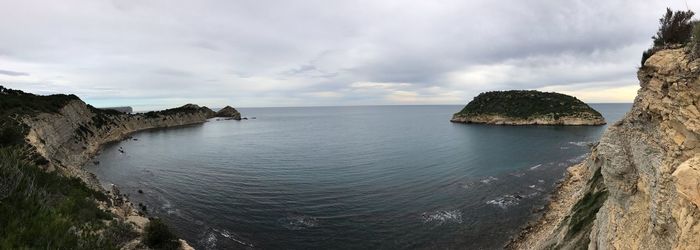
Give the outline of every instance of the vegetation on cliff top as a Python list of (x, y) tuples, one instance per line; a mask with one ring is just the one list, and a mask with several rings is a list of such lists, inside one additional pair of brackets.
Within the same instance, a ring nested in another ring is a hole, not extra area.
[(459, 112), (454, 115), (458, 116), (493, 115), (498, 115), (515, 118), (528, 118), (546, 116), (556, 118), (567, 116), (578, 116), (584, 113), (597, 117), (601, 117), (600, 113), (590, 107), (586, 104), (574, 97), (562, 94), (550, 92), (542, 92), (530, 90), (511, 90), (509, 91), (495, 91), (482, 93), (477, 96), (470, 102)]
[(673, 11), (669, 8), (667, 8), (665, 13), (659, 20), (659, 28), (656, 34), (652, 37), (653, 41), (653, 46), (642, 53), (641, 66), (644, 67), (644, 64), (648, 58), (658, 51), (668, 48), (682, 46), (688, 46), (688, 52), (695, 58), (700, 57), (700, 21), (692, 19), (695, 13), (691, 10), (683, 11)]
[(203, 112), (207, 114), (207, 116), (212, 116), (216, 113), (207, 107), (203, 106), (203, 107), (193, 104), (187, 104), (180, 107), (162, 110), (160, 111), (151, 111), (144, 113), (145, 117), (150, 118), (156, 118), (156, 117), (172, 115), (184, 113), (188, 114), (200, 112)]

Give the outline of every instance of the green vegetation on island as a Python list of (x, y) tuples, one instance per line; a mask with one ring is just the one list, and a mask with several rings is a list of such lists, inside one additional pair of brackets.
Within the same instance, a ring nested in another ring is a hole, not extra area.
[[(548, 120), (555, 124), (559, 124), (559, 119), (575, 119), (590, 120), (597, 124), (604, 122), (601, 114), (573, 96), (558, 93), (529, 90), (511, 90), (509, 91), (494, 91), (482, 93), (477, 96), (470, 102), (459, 112), (454, 115), (452, 121), (461, 122), (491, 123), (485, 120), (479, 120), (485, 117), (496, 117), (513, 121), (514, 122), (504, 121), (504, 124), (546, 124)], [(527, 122), (535, 119), (539, 119), (539, 121)]]

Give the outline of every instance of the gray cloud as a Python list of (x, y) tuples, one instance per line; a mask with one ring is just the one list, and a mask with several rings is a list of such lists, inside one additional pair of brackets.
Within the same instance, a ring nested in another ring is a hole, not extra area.
[(0, 69), (0, 75), (15, 76), (28, 76), (29, 74), (24, 72), (20, 72), (5, 70)]
[[(540, 89), (570, 91), (581, 86), (594, 86), (601, 91), (623, 88), (633, 93), (636, 82), (635, 72), (642, 51), (651, 44), (650, 37), (657, 29), (657, 20), (669, 3), (649, 0), (591, 1), (576, 0), (564, 1), (535, 0), (477, 1), (448, 0), (444, 1), (323, 1), (319, 0), (270, 2), (241, 0), (233, 1), (210, 0), (206, 1), (96, 1), (74, 0), (55, 2), (29, 0), (0, 3), (0, 8), (14, 10), (4, 14), (4, 18), (14, 21), (0, 23), (0, 64), (18, 71), (0, 71), (0, 82), (8, 86), (36, 92), (73, 92), (96, 105), (128, 105), (132, 103), (155, 106), (177, 105), (181, 102), (196, 102), (215, 107), (230, 104), (237, 106), (280, 106), (427, 103), (462, 104), (481, 91), (501, 89)], [(607, 96), (594, 101), (632, 101), (629, 97)], [(671, 8), (685, 9), (685, 3), (673, 2)], [(690, 7), (698, 10), (700, 3), (693, 2)]]

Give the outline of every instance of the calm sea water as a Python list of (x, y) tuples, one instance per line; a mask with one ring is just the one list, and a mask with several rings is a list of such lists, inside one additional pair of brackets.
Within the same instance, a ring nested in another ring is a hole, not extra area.
[[(246, 116), (258, 119), (243, 121), (212, 120), (201, 125), (141, 132), (133, 135), (139, 141), (129, 140), (107, 145), (97, 158), (102, 164), (88, 167), (107, 185), (114, 183), (136, 203), (145, 203), (151, 215), (163, 218), (180, 235), (197, 248), (206, 249), (402, 249), (410, 248), (469, 249), (498, 249), (531, 218), (533, 209), (544, 206), (548, 194), (567, 167), (582, 160), (589, 151), (587, 144), (598, 139), (605, 127), (496, 126), (455, 124), (448, 122), (452, 114), (463, 106), (368, 106), (364, 107), (251, 108), (239, 110)], [(631, 104), (593, 104), (611, 123), (620, 119)]]

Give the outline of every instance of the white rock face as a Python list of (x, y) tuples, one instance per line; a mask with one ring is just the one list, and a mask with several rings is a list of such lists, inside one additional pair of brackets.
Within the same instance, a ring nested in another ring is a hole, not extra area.
[[(700, 60), (690, 61), (683, 49), (659, 51), (646, 61), (645, 66), (638, 72), (641, 88), (630, 112), (620, 121), (608, 128), (589, 158), (580, 165), (587, 172), (584, 176), (591, 176), (586, 183), (577, 182), (575, 195), (561, 196), (553, 201), (554, 205), (569, 199), (575, 199), (557, 216), (550, 214), (549, 219), (558, 222), (553, 225), (536, 224), (509, 247), (522, 249), (575, 248), (604, 249), (700, 249), (700, 148), (700, 114), (697, 109), (700, 104)], [(571, 218), (587, 215), (583, 204), (589, 201), (585, 195), (607, 192), (607, 198), (599, 209), (587, 210), (595, 216), (593, 220), (576, 229)], [(595, 172), (599, 170), (603, 185), (595, 187)]]
[(582, 118), (581, 116), (565, 116), (556, 118), (548, 117), (534, 117), (526, 119), (507, 117), (496, 115), (481, 115), (477, 116), (472, 116), (468, 117), (460, 116), (456, 116), (451, 119), (452, 122), (465, 123), (493, 124), (496, 125), (571, 125), (575, 126), (590, 125), (602, 125), (606, 124), (605, 120), (601, 117)]
[(82, 166), (93, 157), (104, 143), (120, 140), (132, 133), (140, 130), (178, 126), (202, 123), (206, 121), (210, 114), (204, 111), (190, 112), (182, 112), (154, 117), (150, 117), (144, 114), (132, 115), (100, 115), (94, 112), (83, 102), (78, 99), (70, 102), (57, 113), (46, 113), (23, 119), (30, 128), (27, 138), (30, 144), (36, 148), (38, 152), (50, 162), (52, 168), (64, 174), (81, 178), (87, 183), (94, 187), (98, 186), (96, 179), (82, 170)]

